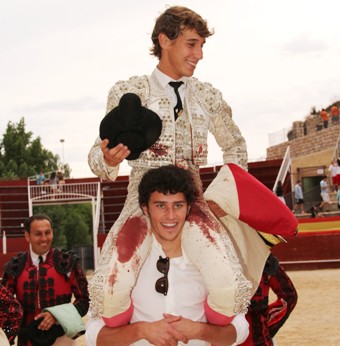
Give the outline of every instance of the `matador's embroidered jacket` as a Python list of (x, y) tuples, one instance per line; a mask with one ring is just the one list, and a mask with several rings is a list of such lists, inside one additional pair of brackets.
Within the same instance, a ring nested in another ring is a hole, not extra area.
[[(24, 312), (24, 316), (22, 326), (27, 326), (34, 318), (39, 313), (45, 308), (66, 303), (70, 303), (74, 294), (74, 305), (82, 317), (87, 313), (89, 304), (88, 284), (85, 274), (80, 266), (79, 259), (72, 251), (60, 250), (56, 248), (50, 250), (46, 258), (45, 262), (41, 263), (38, 268), (34, 265), (29, 252), (21, 253), (14, 257), (6, 264), (4, 276), (2, 282), (5, 287), (16, 296), (23, 308)], [(26, 345), (21, 341), (20, 345)]]
[[(154, 73), (150, 76), (132, 77), (126, 81), (119, 81), (111, 89), (109, 93), (106, 112), (108, 112), (117, 106), (122, 95), (129, 92), (137, 94), (141, 99), (142, 105), (156, 112), (162, 121), (162, 132), (158, 141), (141, 155), (137, 160), (128, 161), (132, 167), (155, 168), (163, 165), (189, 161), (196, 166), (207, 165), (208, 141), (208, 132), (212, 133), (222, 150), (224, 163), (235, 163), (246, 169), (247, 165), (247, 151), (245, 141), (239, 129), (233, 121), (231, 108), (223, 99), (221, 92), (208, 83), (203, 83), (193, 77), (188, 78), (185, 83), (186, 92), (184, 103), (184, 111), (180, 118), (175, 122), (173, 118), (173, 107), (169, 99)], [(91, 150), (89, 157), (89, 164), (94, 173), (102, 178), (115, 179), (116, 176), (109, 171), (104, 162), (100, 147), (101, 139), (98, 137), (94, 146)]]
[(19, 327), (23, 316), (23, 311), (21, 306), (17, 299), (15, 299), (13, 295), (6, 288), (0, 284), (0, 327), (5, 333), (10, 343), (14, 343), (14, 340), (18, 332)]

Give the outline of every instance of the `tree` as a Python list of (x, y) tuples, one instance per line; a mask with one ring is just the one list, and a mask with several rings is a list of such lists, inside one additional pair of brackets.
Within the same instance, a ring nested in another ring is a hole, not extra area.
[(0, 180), (7, 180), (25, 178), (36, 175), (40, 170), (44, 172), (49, 172), (58, 170), (58, 166), (64, 173), (64, 177), (69, 177), (70, 169), (68, 164), (63, 165), (63, 167), (60, 166), (60, 160), (59, 156), (44, 148), (39, 137), (32, 139), (33, 133), (29, 131), (26, 133), (24, 117), (17, 124), (10, 122), (8, 123), (7, 128), (0, 143)]
[(53, 246), (67, 249), (71, 249), (75, 246), (81, 246), (92, 245), (92, 212), (91, 203), (84, 204), (45, 206), (38, 206), (34, 208), (34, 214), (39, 213), (47, 214), (53, 222), (54, 235)]

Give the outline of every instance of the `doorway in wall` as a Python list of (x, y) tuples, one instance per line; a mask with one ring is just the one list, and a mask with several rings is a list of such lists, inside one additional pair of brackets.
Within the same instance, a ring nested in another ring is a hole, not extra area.
[(304, 196), (305, 206), (305, 210), (308, 211), (312, 206), (321, 204), (322, 199), (320, 193), (320, 181), (322, 180), (322, 176), (313, 176), (309, 177), (304, 177), (300, 180), (302, 180), (302, 184)]

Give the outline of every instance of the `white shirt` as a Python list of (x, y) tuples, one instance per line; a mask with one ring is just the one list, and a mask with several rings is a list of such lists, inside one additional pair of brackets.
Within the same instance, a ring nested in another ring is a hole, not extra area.
[[(155, 282), (164, 275), (158, 271), (156, 265), (159, 256), (166, 257), (160, 245), (154, 238), (152, 249), (150, 255), (147, 259), (142, 268), (132, 293), (132, 298), (134, 306), (134, 311), (131, 322), (146, 321), (151, 322), (163, 319), (163, 313), (167, 313), (175, 315), (180, 315), (191, 320), (201, 322), (206, 322), (204, 310), (204, 302), (207, 296), (207, 291), (203, 282), (200, 274), (194, 266), (187, 259), (185, 255), (175, 258), (170, 259), (170, 266), (168, 274), (168, 278), (169, 286), (167, 295), (159, 294), (155, 289)], [(88, 346), (95, 346), (97, 336), (104, 323), (102, 319), (95, 320), (90, 318), (86, 330), (86, 342)], [(238, 337), (244, 335), (244, 331), (249, 329), (243, 313), (233, 320), (236, 320), (234, 325), (237, 331)], [(207, 346), (211, 344), (204, 341), (198, 340), (190, 340), (186, 345), (195, 346)], [(148, 341), (144, 339), (132, 344), (134, 346), (143, 346), (150, 345)], [(178, 345), (185, 345), (179, 341)]]
[[(156, 76), (159, 82), (164, 89), (166, 93), (171, 99), (174, 108), (177, 102), (177, 98), (176, 95), (174, 91), (174, 88), (169, 85), (169, 81), (170, 82), (175, 80), (171, 78), (162, 72), (157, 68), (155, 68), (154, 73)], [(179, 87), (178, 91), (182, 102), (184, 104), (185, 91), (186, 85), (187, 77), (183, 77), (180, 79), (175, 81), (183, 81), (183, 84)]]
[(329, 172), (331, 173), (331, 177), (333, 177), (337, 175), (338, 167), (340, 166), (331, 164), (329, 167)]
[(327, 182), (326, 182), (323, 180), (321, 180), (320, 183), (321, 193), (324, 194), (328, 194), (328, 186)]
[[(39, 266), (39, 262), (40, 262), (39, 258), (40, 256), (33, 252), (31, 245), (30, 246), (30, 254), (32, 261), (33, 264), (37, 267)], [(47, 252), (46, 253), (42, 255), (43, 261), (44, 262), (45, 262), (47, 255), (49, 251)]]

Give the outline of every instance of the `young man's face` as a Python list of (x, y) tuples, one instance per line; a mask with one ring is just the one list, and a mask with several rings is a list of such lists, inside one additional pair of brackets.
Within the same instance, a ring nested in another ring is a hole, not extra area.
[(150, 197), (148, 205), (143, 207), (144, 213), (149, 216), (153, 233), (158, 241), (163, 247), (163, 249), (174, 246), (179, 246), (181, 243), (181, 232), (190, 208), (183, 193), (179, 193), (166, 195), (158, 192), (153, 192)]
[(31, 244), (32, 250), (36, 255), (42, 255), (49, 251), (52, 245), (53, 237), (53, 231), (50, 224), (49, 220), (35, 220), (31, 223), (30, 232), (31, 233), (25, 232), (25, 238), (27, 242)]
[(178, 37), (178, 38), (172, 41), (167, 38), (164, 34), (161, 34), (159, 39), (162, 47), (162, 55), (158, 66), (162, 72), (174, 79), (177, 80), (184, 76), (189, 77), (193, 75), (197, 64), (203, 57), (203, 46), (205, 42), (205, 39), (198, 35), (196, 31), (192, 30), (184, 30)]

